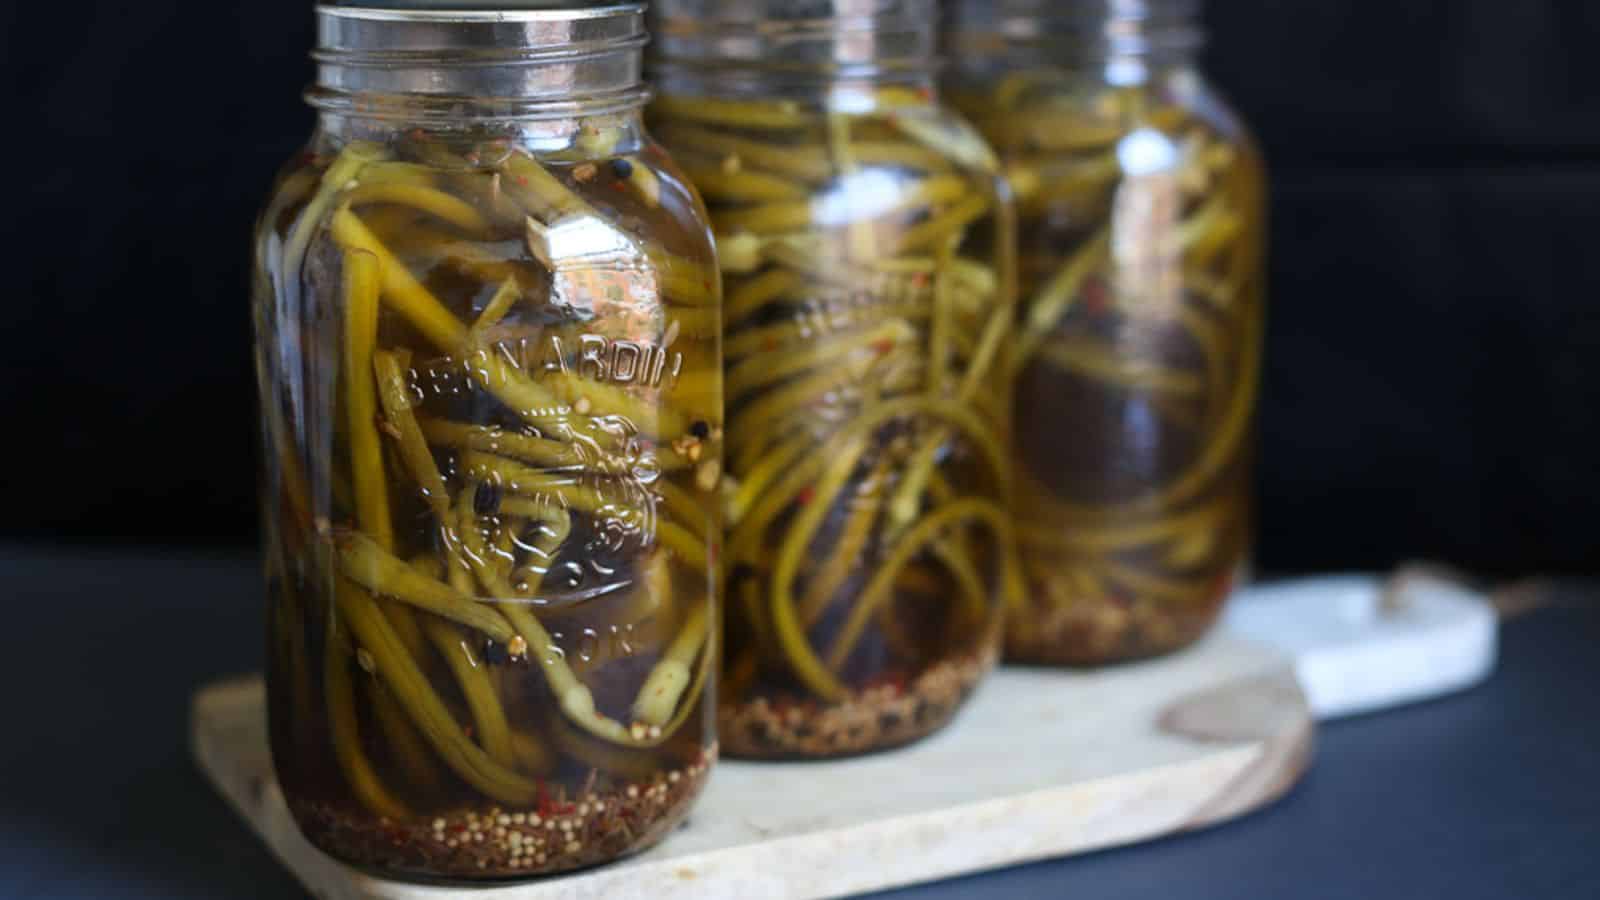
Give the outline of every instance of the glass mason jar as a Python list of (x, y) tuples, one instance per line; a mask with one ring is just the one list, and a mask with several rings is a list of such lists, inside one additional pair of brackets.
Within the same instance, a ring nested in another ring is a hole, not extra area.
[(720, 284), (699, 198), (641, 126), (642, 7), (471, 13), (320, 7), (317, 83), (307, 96), (320, 118), (307, 150), (283, 170), (257, 226), (254, 310), (265, 445), (266, 566), (269, 574), (269, 716), (273, 760), (292, 814), (311, 842), (339, 859), (397, 874), (477, 879), (553, 872), (605, 861), (654, 843), (684, 817), (716, 754), (712, 689), (718, 627), (712, 573), (722, 522), (716, 493), (721, 426)]
[(970, 127), (939, 104), (932, 84), (935, 20), (932, 0), (768, 0), (665, 0), (657, 5), (651, 125), (709, 202), (728, 299), (723, 315), (727, 407), (727, 654), (719, 709), (720, 737), (725, 751), (747, 757), (798, 758), (860, 753), (909, 742), (946, 723), (997, 657), (1002, 569), (1009, 540), (1001, 498), (1008, 482), (1001, 358), (1012, 328), (1014, 269), (1009, 201), (990, 150)]
[(1198, 41), (1193, 0), (957, 0), (946, 34), (949, 94), (995, 145), (1018, 200), (1022, 310), (1008, 362), (1015, 379), (1015, 458), (1018, 542), (1027, 581), (1023, 605), (1008, 618), (1006, 658), (1046, 664), (1095, 664), (1158, 654), (1193, 642), (1213, 623), (1245, 563), (1250, 542), (1251, 446), (1262, 334), (1263, 175), (1258, 155), (1242, 125), (1209, 87), (1192, 59)]

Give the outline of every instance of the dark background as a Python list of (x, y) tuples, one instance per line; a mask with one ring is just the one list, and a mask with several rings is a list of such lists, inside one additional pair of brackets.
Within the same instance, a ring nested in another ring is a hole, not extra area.
[[(247, 234), (273, 171), (309, 133), (312, 117), (297, 96), (310, 75), (310, 0), (0, 3), (0, 65), (7, 96), (0, 219), (0, 483), (11, 514), (0, 518), (0, 579), (8, 601), (0, 680), (11, 686), (0, 758), (0, 897), (162, 898), (292, 897), (293, 880), (199, 777), (184, 748), (187, 693), (201, 683), (260, 665), (260, 579), (239, 552), (253, 546), (255, 443), (246, 292)], [(1262, 430), (1262, 565), (1273, 570), (1378, 567), (1409, 556), (1439, 557), (1489, 575), (1600, 571), (1600, 56), (1600, 2), (1576, 0), (1209, 0), (1206, 66), (1264, 139), (1274, 185), (1272, 309)], [(1600, 608), (1592, 581), (1563, 605), (1505, 625), (1497, 674), (1474, 692), (1322, 727), (1315, 769), (1283, 802), (1234, 824), (1148, 845), (1007, 870), (892, 895), (907, 898), (1084, 896), (1100, 898), (1593, 897), (1600, 869), (1593, 703)]]
[[(1273, 179), (1271, 312), (1261, 442), (1261, 566), (1277, 571), (1376, 566), (1424, 555), (1488, 574), (1596, 570), (1600, 496), (1600, 154), (1600, 4), (1576, 0), (1211, 0), (1205, 66), (1263, 139)], [(0, 538), (248, 546), (255, 535), (255, 440), (246, 292), (247, 235), (272, 173), (309, 133), (313, 117), (297, 96), (310, 77), (311, 13), (306, 1), (9, 4), (0, 11), (8, 86), (8, 180), (0, 197), (5, 247), (0, 465), (12, 514), (0, 521)]]

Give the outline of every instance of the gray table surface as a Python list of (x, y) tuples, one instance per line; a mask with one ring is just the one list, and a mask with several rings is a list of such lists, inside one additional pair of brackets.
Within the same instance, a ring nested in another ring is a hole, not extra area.
[[(1591, 584), (1554, 587), (1558, 602), (1505, 624), (1500, 669), (1486, 685), (1456, 697), (1323, 726), (1314, 768), (1301, 785), (1275, 806), (1228, 825), (1147, 844), (883, 893), (883, 898), (1152, 898), (1448, 897), (1454, 900), (1600, 896), (1600, 603)], [(0, 661), (6, 684), (5, 738), (0, 743), (0, 898), (298, 898), (304, 893), (198, 774), (186, 751), (187, 701), (194, 688), (218, 677), (258, 669), (262, 653), (260, 587), (252, 560), (173, 551), (83, 550), (0, 545), (0, 581), (9, 608)]]

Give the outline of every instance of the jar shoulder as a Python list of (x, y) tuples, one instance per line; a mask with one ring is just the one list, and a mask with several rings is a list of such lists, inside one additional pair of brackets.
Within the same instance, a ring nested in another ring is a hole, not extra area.
[(954, 72), (947, 78), (946, 91), (954, 106), (970, 119), (1003, 157), (1031, 154), (1066, 154), (1115, 149), (1117, 142), (1133, 132), (1163, 136), (1174, 142), (1199, 132), (1259, 157), (1253, 135), (1244, 120), (1215, 86), (1195, 67), (1179, 67), (1133, 83), (1115, 84), (1103, 70), (1038, 67), (1001, 71)]
[(545, 263), (594, 267), (612, 264), (664, 270), (712, 269), (712, 238), (703, 205), (687, 178), (663, 148), (633, 122), (621, 126), (599, 121), (576, 123), (566, 141), (549, 141), (548, 135), (389, 127), (382, 133), (351, 136), (319, 130), (281, 170), (268, 193), (256, 226), (256, 266), (278, 271), (302, 265), (335, 237), (334, 220), (347, 215), (396, 241), (397, 256), (454, 253), (463, 260), (546, 254)]
[(819, 97), (799, 101), (781, 96), (707, 99), (666, 93), (660, 97), (647, 114), (651, 127), (703, 196), (719, 232), (805, 229), (886, 215), (907, 204), (944, 204), (972, 195), (991, 195), (999, 191), (999, 161), (985, 137), (958, 110), (920, 97), (910, 103), (884, 102), (870, 95), (850, 103)]

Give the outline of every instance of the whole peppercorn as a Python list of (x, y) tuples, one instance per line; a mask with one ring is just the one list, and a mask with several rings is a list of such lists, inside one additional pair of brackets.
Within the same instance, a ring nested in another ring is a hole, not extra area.
[(485, 642), (482, 655), (484, 660), (488, 665), (495, 666), (504, 665), (509, 659), (509, 655), (505, 646), (496, 641), (490, 640)]
[(474, 495), (473, 506), (475, 514), (486, 516), (491, 516), (498, 512), (501, 499), (501, 491), (498, 484), (491, 482), (484, 482), (479, 484)]

